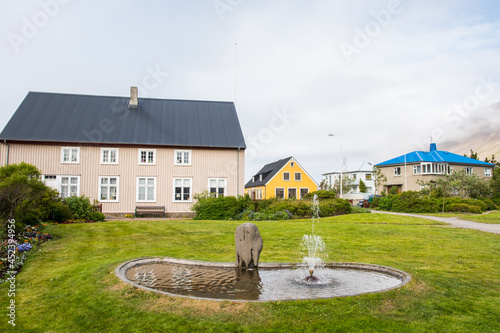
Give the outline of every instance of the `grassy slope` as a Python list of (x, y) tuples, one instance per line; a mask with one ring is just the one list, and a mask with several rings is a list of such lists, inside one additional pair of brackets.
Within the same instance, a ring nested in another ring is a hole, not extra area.
[(437, 214), (427, 214), (425, 215), (430, 215), (442, 217), (454, 217), (465, 220), (469, 220), (474, 222), (494, 224), (500, 224), (500, 211), (491, 211), (491, 212), (475, 215), (477, 214), (455, 214), (451, 213)]
[[(122, 262), (143, 256), (162, 256), (213, 261), (234, 261), (234, 229), (241, 222), (221, 221), (134, 221), (52, 226), (46, 230), (62, 238), (44, 245), (41, 250), (30, 258), (18, 277), (16, 331), (31, 332), (152, 332), (156, 331), (175, 332), (265, 331), (366, 332), (494, 332), (500, 329), (500, 295), (499, 236), (471, 230), (431, 226), (432, 221), (378, 214), (361, 214), (325, 219), (314, 227), (325, 239), (331, 261), (364, 262), (391, 266), (409, 272), (414, 280), (404, 287), (384, 293), (326, 300), (258, 303), (238, 303), (199, 301), (167, 297), (135, 289), (119, 281), (114, 274), (114, 269)], [(281, 222), (256, 222), (265, 241), (260, 262), (297, 262), (299, 257), (298, 245), (303, 234), (311, 232), (311, 221), (285, 221)], [(0, 307), (5, 310), (8, 303), (6, 284), (0, 286)], [(1, 315), (0, 331), (9, 332), (6, 316)]]

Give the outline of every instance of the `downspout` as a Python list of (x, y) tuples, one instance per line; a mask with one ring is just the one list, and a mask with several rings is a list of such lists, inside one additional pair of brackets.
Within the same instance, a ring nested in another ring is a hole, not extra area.
[(238, 146), (237, 155), (237, 192), (236, 196), (239, 196), (239, 155), (240, 149)]
[(9, 164), (9, 155), (10, 145), (8, 144), (7, 143), (6, 139), (4, 139), (4, 144), (8, 145), (7, 146), (6, 161), (6, 166), (10, 165)]

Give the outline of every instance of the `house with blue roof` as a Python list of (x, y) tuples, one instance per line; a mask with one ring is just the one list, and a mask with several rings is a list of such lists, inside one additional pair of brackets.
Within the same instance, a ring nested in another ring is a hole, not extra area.
[(393, 187), (397, 187), (400, 192), (405, 191), (418, 191), (421, 189), (417, 181), (431, 181), (437, 179), (442, 175), (450, 174), (456, 171), (465, 170), (466, 174), (475, 174), (481, 178), (487, 179), (491, 179), (495, 165), (494, 164), (481, 161), (449, 152), (438, 150), (436, 143), (430, 143), (430, 151), (414, 151), (383, 162), (376, 165), (386, 177), (387, 181), (379, 186), (377, 192), (387, 191)]

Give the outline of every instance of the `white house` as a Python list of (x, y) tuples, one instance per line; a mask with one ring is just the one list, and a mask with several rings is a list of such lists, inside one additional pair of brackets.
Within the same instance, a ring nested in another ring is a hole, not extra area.
[[(343, 199), (352, 199), (354, 200), (367, 198), (369, 196), (375, 194), (375, 186), (372, 174), (373, 170), (373, 166), (366, 162), (363, 162), (358, 168), (349, 168), (349, 166), (345, 166), (342, 173), (342, 177), (346, 178), (349, 177), (353, 181), (348, 188), (343, 188)], [(333, 186), (334, 184), (339, 182), (341, 174), (339, 170), (335, 170), (335, 171), (323, 174), (322, 175), (324, 180), (328, 186)], [(363, 193), (359, 190), (360, 181), (363, 181), (366, 187), (366, 191)]]

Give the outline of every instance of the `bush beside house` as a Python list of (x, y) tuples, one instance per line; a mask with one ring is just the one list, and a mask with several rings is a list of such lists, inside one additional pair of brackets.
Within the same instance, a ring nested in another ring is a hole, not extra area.
[[(204, 193), (195, 195), (196, 202), (191, 209), (195, 212), (195, 219), (204, 220), (227, 220), (231, 219), (242, 220), (284, 220), (294, 218), (309, 218), (312, 214), (312, 201), (307, 200), (287, 199), (276, 199), (276, 198), (252, 201), (248, 195), (236, 197), (211, 197), (208, 193)], [(323, 193), (322, 197), (327, 198), (319, 201), (320, 217), (332, 216), (351, 213), (352, 208), (347, 200), (332, 198), (328, 195)]]

